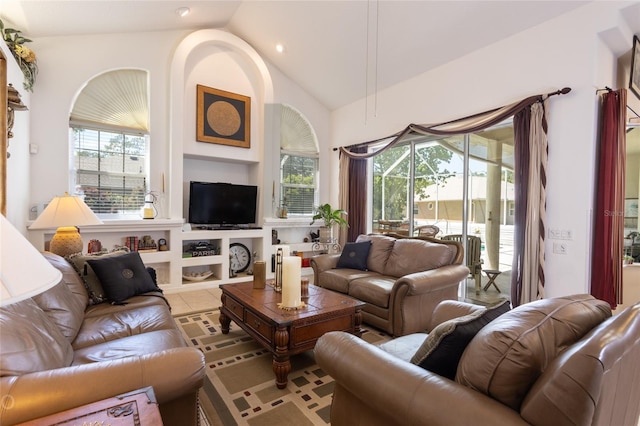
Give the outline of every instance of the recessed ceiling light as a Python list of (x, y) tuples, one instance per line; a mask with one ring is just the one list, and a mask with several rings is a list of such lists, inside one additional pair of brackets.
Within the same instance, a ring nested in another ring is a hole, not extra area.
[(190, 8), (186, 7), (181, 7), (177, 9), (176, 10), (176, 15), (177, 13), (180, 17), (184, 17), (187, 16), (190, 12)]
[(284, 45), (280, 43), (278, 43), (278, 45), (277, 43), (275, 47), (277, 51), (277, 52), (282, 53), (284, 52)]

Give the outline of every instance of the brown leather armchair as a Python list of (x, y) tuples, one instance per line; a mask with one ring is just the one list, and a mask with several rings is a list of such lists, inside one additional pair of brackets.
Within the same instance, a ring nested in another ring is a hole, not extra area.
[[(327, 333), (318, 341), (315, 350), (316, 361), (335, 381), (331, 415), (331, 426), (364, 425), (379, 426), (400, 425), (511, 425), (570, 426), (581, 425), (604, 426), (637, 426), (640, 414), (640, 331), (640, 302), (612, 317), (607, 302), (597, 301), (587, 294), (543, 300), (520, 306), (495, 319), (479, 331), (464, 350), (454, 381), (440, 376), (408, 361), (425, 339), (424, 335), (405, 336), (378, 347), (346, 333), (338, 332)], [(462, 304), (448, 304), (447, 309), (434, 311), (434, 326), (447, 319), (470, 313), (470, 309)]]

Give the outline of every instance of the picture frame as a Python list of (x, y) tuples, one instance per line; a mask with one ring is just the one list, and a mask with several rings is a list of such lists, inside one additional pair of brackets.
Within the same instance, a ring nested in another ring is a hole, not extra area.
[(219, 144), (245, 148), (250, 148), (250, 113), (251, 97), (201, 85), (197, 85), (196, 132), (196, 141), (201, 142)]
[(640, 40), (638, 36), (634, 34), (632, 53), (630, 75), (629, 87), (632, 92), (640, 99)]

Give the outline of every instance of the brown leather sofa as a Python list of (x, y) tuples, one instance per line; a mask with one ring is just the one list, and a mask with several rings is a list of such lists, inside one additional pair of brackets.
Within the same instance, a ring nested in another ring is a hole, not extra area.
[(45, 252), (45, 257), (64, 274), (59, 284), (44, 293), (0, 309), (0, 425), (9, 426), (149, 386), (153, 387), (164, 425), (198, 425), (197, 394), (203, 383), (205, 372), (204, 358), (199, 350), (187, 346), (171, 315), (169, 306), (160, 292), (147, 293), (129, 298), (122, 306), (103, 303), (89, 306), (87, 292), (78, 274), (64, 258)]
[[(608, 304), (585, 294), (567, 297), (542, 300), (519, 306), (483, 326), (463, 351), (454, 380), (445, 378), (408, 361), (425, 340), (425, 336), (405, 336), (377, 347), (346, 333), (336, 332), (325, 334), (318, 342), (315, 349), (316, 360), (323, 370), (336, 380), (330, 417), (332, 426), (361, 424), (374, 425), (545, 425), (563, 426), (568, 425), (637, 426), (640, 412), (640, 302), (612, 317)], [(447, 305), (434, 314), (438, 322), (470, 313), (470, 308), (458, 303)]]
[(371, 244), (366, 262), (365, 270), (337, 267), (341, 254), (325, 254), (313, 256), (310, 262), (314, 272), (314, 284), (335, 291), (347, 294), (366, 303), (363, 309), (363, 321), (392, 335), (399, 336), (426, 330), (430, 324), (432, 312), (441, 300), (457, 300), (459, 283), (469, 275), (469, 269), (463, 265), (463, 251), (461, 243), (424, 237), (405, 237), (393, 234), (371, 234), (358, 236), (356, 243), (370, 241)]

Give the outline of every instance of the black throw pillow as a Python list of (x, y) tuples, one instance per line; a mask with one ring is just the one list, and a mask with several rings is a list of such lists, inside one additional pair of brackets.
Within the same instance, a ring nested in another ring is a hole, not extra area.
[(510, 304), (508, 300), (504, 300), (493, 305), (484, 310), (480, 310), (467, 315), (444, 322), (433, 329), (429, 334), (421, 346), (412, 358), (411, 362), (439, 375), (454, 380), (459, 362), (464, 351), (475, 335), (486, 325), (504, 313), (510, 310)]
[(159, 290), (153, 280), (142, 261), (138, 252), (131, 252), (122, 255), (92, 260), (87, 261), (100, 281), (108, 300), (113, 303), (121, 303), (133, 296), (147, 292)]
[(352, 242), (346, 243), (337, 264), (336, 268), (345, 268), (363, 270), (367, 270), (367, 260), (371, 245), (371, 241), (365, 241), (363, 242)]

